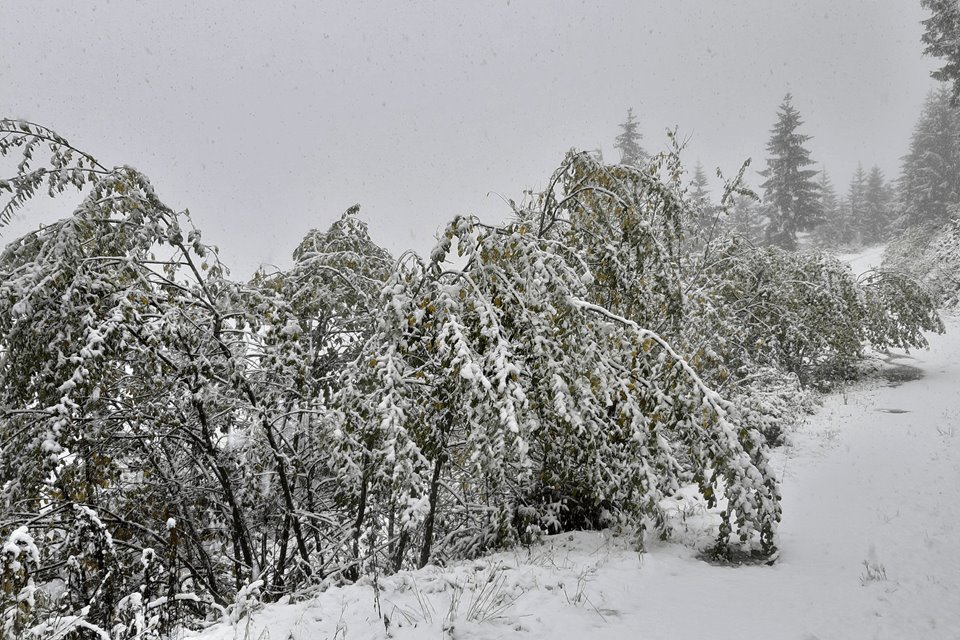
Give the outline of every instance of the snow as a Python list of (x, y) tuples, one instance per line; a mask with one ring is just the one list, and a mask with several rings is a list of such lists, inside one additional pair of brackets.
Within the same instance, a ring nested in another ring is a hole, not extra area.
[(857, 253), (847, 254), (843, 254), (836, 256), (841, 260), (849, 264), (853, 272), (858, 276), (881, 266), (886, 245), (881, 244), (869, 247)]
[(960, 318), (947, 318), (948, 333), (930, 337), (930, 352), (892, 355), (888, 364), (918, 367), (924, 377), (892, 387), (881, 376), (827, 397), (821, 409), (790, 437), (790, 443), (775, 454), (775, 464), (783, 479), (784, 515), (780, 530), (781, 555), (775, 566), (721, 566), (701, 561), (691, 543), (701, 541), (705, 523), (714, 516), (691, 495), (674, 501), (675, 523), (683, 543), (657, 543), (641, 556), (631, 549), (629, 536), (610, 532), (561, 534), (534, 546), (444, 568), (434, 567), (379, 578), (377, 595), (371, 580), (312, 594), (299, 602), (266, 605), (235, 623), (219, 623), (199, 635), (206, 640), (253, 638), (515, 638), (764, 639), (960, 638), (960, 561), (955, 536), (960, 527), (960, 437), (955, 420), (960, 411)]
[(35, 567), (39, 564), (40, 554), (32, 536), (25, 525), (13, 531), (0, 549), (0, 563), (7, 563), (13, 572), (18, 572), (23, 566), (20, 560), (21, 553), (26, 556), (24, 560)]

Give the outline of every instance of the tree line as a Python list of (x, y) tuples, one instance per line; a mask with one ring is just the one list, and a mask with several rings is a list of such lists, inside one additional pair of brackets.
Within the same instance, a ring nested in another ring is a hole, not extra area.
[[(929, 93), (915, 127), (897, 179), (890, 181), (876, 164), (866, 171), (860, 164), (846, 188), (838, 192), (826, 169), (819, 168), (805, 145), (812, 137), (802, 132), (803, 120), (788, 93), (780, 106), (766, 149), (766, 167), (758, 173), (765, 179), (758, 187), (762, 197), (752, 193), (736, 198), (725, 216), (717, 218), (718, 207), (711, 200), (707, 175), (698, 163), (692, 173), (689, 187), (704, 213), (700, 222), (703, 232), (709, 234), (724, 226), (754, 243), (794, 250), (800, 242), (821, 248), (848, 249), (885, 242), (909, 229), (939, 227), (955, 217), (960, 200), (960, 116), (952, 104), (953, 92), (948, 86), (940, 86)], [(634, 166), (649, 156), (642, 146), (638, 120), (630, 109), (615, 143), (622, 163)]]

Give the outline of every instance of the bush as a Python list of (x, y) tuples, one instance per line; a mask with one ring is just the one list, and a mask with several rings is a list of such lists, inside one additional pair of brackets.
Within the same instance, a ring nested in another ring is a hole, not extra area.
[(883, 266), (885, 271), (905, 274), (911, 277), (913, 281), (921, 283), (931, 294), (937, 298), (940, 305), (948, 309), (954, 309), (960, 306), (960, 220), (952, 220), (942, 226), (920, 226), (907, 229), (895, 240), (888, 245), (884, 255)]

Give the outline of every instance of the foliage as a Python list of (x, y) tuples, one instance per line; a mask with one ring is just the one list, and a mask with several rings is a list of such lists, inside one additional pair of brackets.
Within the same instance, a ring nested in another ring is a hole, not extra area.
[(824, 221), (812, 232), (816, 246), (834, 249), (844, 249), (874, 245), (887, 239), (894, 216), (894, 194), (891, 186), (886, 181), (881, 170), (875, 165), (866, 173), (859, 164), (845, 196), (838, 201), (832, 182), (823, 170), (819, 183), (821, 205), (824, 213)]
[[(685, 185), (678, 147), (637, 166), (606, 166), (587, 154), (570, 152), (544, 192), (514, 209), (516, 220), (494, 227), (464, 216), (451, 221), (428, 259), (408, 252), (398, 262), (374, 243), (352, 207), (326, 231), (311, 230), (295, 251), (293, 267), (236, 283), (185, 213), (167, 208), (144, 175), (129, 167), (106, 168), (44, 127), (3, 120), (0, 152), (21, 158), (16, 177), (0, 184), (10, 196), (4, 219), (44, 187), (53, 195), (75, 187), (84, 193), (72, 216), (16, 239), (0, 255), (0, 536), (0, 619), (6, 635), (154, 638), (218, 615), (234, 620), (259, 599), (273, 600), (300, 589), (463, 556), (560, 530), (621, 524), (634, 527), (641, 546), (649, 529), (668, 535), (662, 501), (690, 483), (722, 514), (715, 549), (774, 553), (780, 509), (778, 484), (768, 462), (767, 444), (803, 405), (803, 388), (855, 359), (863, 342), (915, 347), (938, 321), (922, 293), (905, 280), (880, 275), (863, 286), (828, 258), (752, 247), (741, 239), (697, 232), (706, 195)], [(723, 220), (752, 192), (742, 186), (744, 168), (724, 189), (714, 215)], [(34, 169), (34, 154), (49, 149), (49, 162)]]
[(884, 255), (884, 269), (907, 274), (915, 281), (920, 283), (936, 297), (941, 305), (949, 309), (955, 309), (960, 303), (960, 243), (960, 222), (953, 220), (939, 227), (921, 226), (908, 229), (900, 234), (897, 239), (889, 244)]
[[(646, 170), (602, 166), (586, 154), (571, 154), (533, 207), (518, 211), (519, 221), (504, 227), (487, 227), (468, 217), (453, 221), (428, 262), (410, 258), (384, 293), (385, 320), (372, 340), (371, 359), (359, 361), (341, 406), (344, 460), (363, 460), (353, 473), (355, 483), (347, 498), (358, 511), (355, 549), (389, 538), (391, 524), (403, 530), (388, 562), (401, 567), (415, 542), (412, 561), (423, 564), (432, 556), (462, 555), (539, 532), (598, 526), (620, 520), (646, 527), (648, 521), (665, 533), (660, 501), (685, 482), (696, 481), (708, 498), (718, 495), (722, 477), (729, 503), (718, 541), (723, 549), (734, 530), (742, 542), (770, 551), (779, 511), (776, 484), (768, 468), (761, 435), (727, 421), (731, 407), (717, 396), (663, 337), (635, 322), (634, 317), (660, 318), (677, 311), (679, 274), (671, 261), (671, 218), (684, 210), (672, 191)], [(467, 265), (461, 270), (443, 271), (453, 246)], [(616, 228), (617, 246), (602, 241)], [(650, 227), (649, 215), (661, 216), (662, 226)]]
[(920, 330), (943, 331), (933, 297), (894, 274), (872, 273), (859, 283), (847, 266), (828, 254), (817, 252), (787, 252), (774, 247), (757, 249), (743, 247), (733, 241), (722, 249), (717, 280), (722, 309), (735, 316), (736, 338), (731, 351), (725, 360), (742, 365), (770, 367), (795, 375), (802, 385), (825, 387), (852, 374), (852, 365), (860, 358), (865, 340), (878, 349), (894, 346), (906, 348), (927, 346)]
[(275, 294), (289, 305), (290, 331), (282, 332), (282, 339), (295, 338), (307, 363), (304, 379), (307, 386), (300, 391), (307, 397), (323, 397), (326, 401), (339, 387), (341, 369), (358, 356), (360, 348), (373, 328), (380, 290), (391, 275), (394, 264), (394, 258), (371, 240), (366, 225), (358, 218), (359, 206), (354, 205), (326, 231), (310, 230), (293, 253), (294, 265), (288, 271), (268, 274), (261, 271), (255, 275), (252, 284), (258, 288)]
[(863, 292), (861, 301), (866, 317), (863, 327), (865, 338), (875, 349), (883, 350), (893, 347), (908, 350), (914, 347), (926, 348), (927, 344), (923, 331), (942, 333), (945, 327), (936, 311), (938, 298), (906, 273), (884, 270), (873, 270), (860, 278)]
[(939, 81), (952, 82), (952, 88), (950, 97), (951, 105), (956, 106), (960, 93), (960, 7), (956, 0), (921, 0), (921, 6), (931, 12), (931, 16), (922, 22), (926, 30), (922, 36), (922, 41), (925, 46), (924, 54), (942, 58), (945, 64), (939, 69), (931, 72), (931, 76)]
[(34, 576), (40, 564), (40, 555), (33, 538), (25, 525), (13, 530), (0, 549), (0, 619), (0, 629), (5, 637), (18, 635), (24, 630), (36, 605), (37, 587)]
[[(158, 199), (146, 177), (128, 166), (82, 173), (33, 171), (24, 163), (17, 178), (3, 184), (18, 202), (36, 187), (22, 176), (46, 175), (53, 193), (71, 185), (89, 187), (73, 216), (20, 238), (0, 254), (0, 365), (2, 527), (28, 525), (43, 534), (41, 573), (45, 580), (62, 579), (68, 586), (57, 606), (104, 630), (118, 624), (132, 593), (156, 599), (150, 606), (171, 622), (181, 611), (226, 604), (238, 588), (259, 576), (268, 577), (267, 591), (286, 592), (322, 573), (340, 530), (329, 484), (331, 474), (321, 414), (323, 392), (331, 387), (329, 366), (362, 330), (365, 281), (384, 271), (382, 250), (367, 251), (365, 231), (348, 217), (327, 234), (314, 234), (304, 241), (290, 279), (260, 278), (252, 287), (233, 282), (186, 215), (172, 211)], [(34, 150), (36, 138), (48, 143), (56, 160), (71, 153), (61, 140), (40, 127), (4, 121), (6, 149)], [(309, 293), (332, 290), (331, 265), (336, 264), (340, 294), (311, 302)], [(148, 573), (141, 560), (148, 549), (156, 552)], [(89, 560), (80, 560), (77, 549), (95, 549)], [(351, 250), (359, 255), (353, 269), (345, 257)], [(96, 574), (109, 583), (88, 582)]]
[(901, 228), (920, 225), (940, 226), (949, 220), (953, 210), (960, 202), (960, 115), (950, 105), (950, 93), (946, 87), (941, 87), (928, 95), (924, 108), (912, 135), (909, 152), (903, 159), (899, 181), (900, 199), (900, 218), (898, 223)]

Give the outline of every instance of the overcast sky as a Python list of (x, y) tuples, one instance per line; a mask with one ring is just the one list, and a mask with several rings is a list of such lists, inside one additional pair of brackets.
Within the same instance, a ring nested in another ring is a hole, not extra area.
[[(132, 164), (146, 173), (170, 207), (190, 209), (196, 223), (239, 277), (249, 276), (259, 263), (290, 264), (289, 254), (309, 228), (325, 227), (357, 201), (376, 241), (397, 254), (408, 248), (427, 252), (438, 229), (455, 214), (474, 213), (493, 222), (510, 214), (498, 196), (519, 197), (524, 189), (541, 187), (568, 148), (602, 148), (608, 161), (619, 158), (611, 146), (629, 106), (639, 116), (647, 150), (661, 150), (668, 126), (691, 138), (686, 159), (732, 174), (748, 156), (757, 170), (764, 166), (766, 140), (784, 94), (790, 91), (803, 118), (812, 156), (843, 186), (858, 163), (876, 164), (895, 177), (937, 63), (921, 56), (919, 0), (735, 0), (588, 2), (245, 2), (72, 2), (0, 0), (0, 114), (47, 124), (107, 165)], [(2, 232), (3, 243), (45, 220), (33, 211)]]

